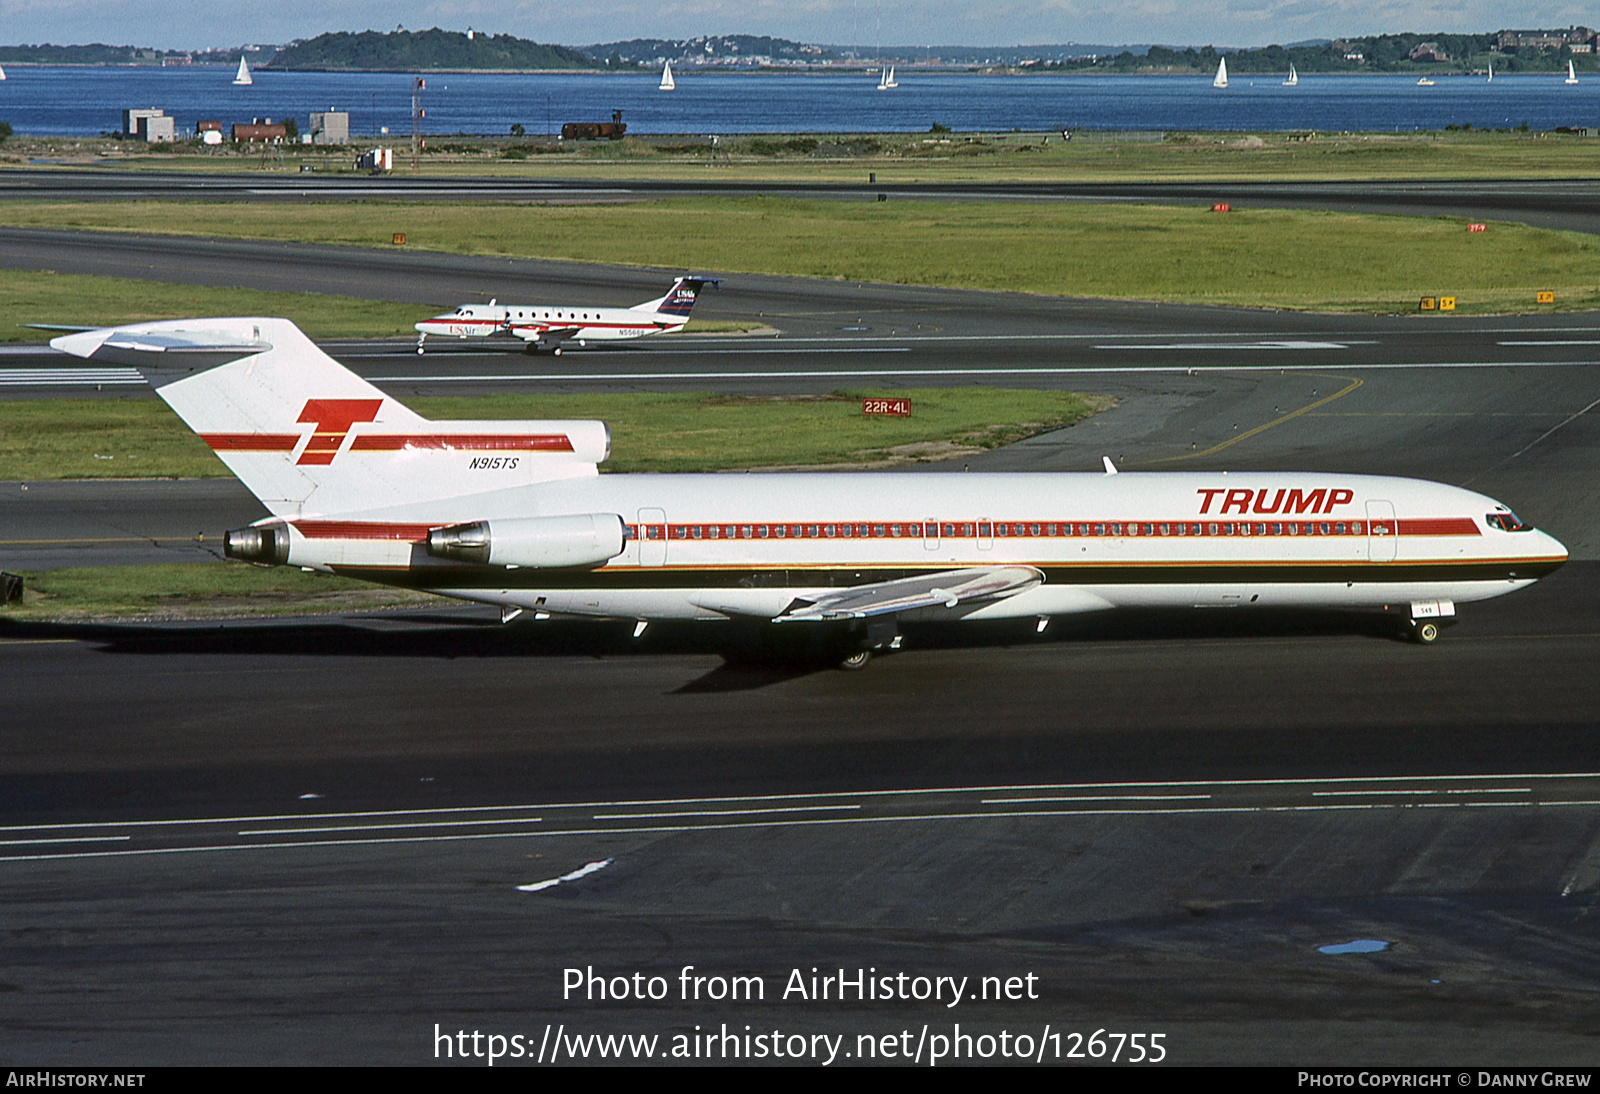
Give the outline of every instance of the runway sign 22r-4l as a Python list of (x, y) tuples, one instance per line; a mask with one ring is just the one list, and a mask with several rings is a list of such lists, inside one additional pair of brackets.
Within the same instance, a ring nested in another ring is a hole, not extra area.
[(864, 398), (862, 402), (862, 413), (867, 415), (910, 416), (911, 406), (909, 398), (879, 398)]

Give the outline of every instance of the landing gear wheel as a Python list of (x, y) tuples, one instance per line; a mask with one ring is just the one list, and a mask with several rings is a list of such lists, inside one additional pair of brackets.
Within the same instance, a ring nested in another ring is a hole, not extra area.
[(1419, 644), (1433, 644), (1439, 636), (1439, 628), (1437, 624), (1432, 622), (1414, 622), (1410, 630), (1410, 636), (1413, 641)]
[(857, 671), (865, 668), (872, 658), (873, 654), (871, 650), (858, 650), (837, 662), (836, 667), (841, 670), (848, 671)]
[(562, 349), (559, 345), (553, 349), (553, 356), (560, 356), (562, 353)]

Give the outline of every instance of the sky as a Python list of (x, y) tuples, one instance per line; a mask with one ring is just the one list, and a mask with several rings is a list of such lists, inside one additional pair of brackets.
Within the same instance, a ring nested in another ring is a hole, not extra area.
[(271, 0), (0, 0), (0, 45), (97, 42), (189, 50), (286, 41), (336, 31), (445, 28), (510, 34), (547, 43), (584, 45), (642, 37), (687, 38), (710, 34), (754, 34), (836, 45), (1010, 45), (1066, 43), (1254, 46), (1336, 36), (1405, 32), (1466, 32), (1600, 23), (1600, 8), (1556, 0), (1438, 0), (1432, 4), (1405, 0), (1069, 0), (588, 0), (580, 5), (567, 0)]

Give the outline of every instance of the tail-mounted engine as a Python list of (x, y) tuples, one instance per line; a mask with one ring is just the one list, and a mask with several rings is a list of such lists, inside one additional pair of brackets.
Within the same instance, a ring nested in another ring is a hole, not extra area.
[(430, 530), (425, 550), (434, 557), (481, 565), (536, 568), (599, 566), (622, 552), (625, 542), (625, 526), (620, 516), (613, 514), (587, 514), (566, 516), (479, 521)]
[(224, 553), (226, 557), (243, 561), (271, 565), (282, 565), (287, 563), (290, 549), (290, 533), (286, 525), (255, 526), (228, 531), (224, 538)]

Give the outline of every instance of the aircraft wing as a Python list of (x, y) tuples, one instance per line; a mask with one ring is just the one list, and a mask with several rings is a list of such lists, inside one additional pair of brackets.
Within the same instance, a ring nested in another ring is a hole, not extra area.
[(252, 325), (247, 332), (238, 320), (214, 328), (188, 327), (178, 322), (163, 322), (120, 328), (96, 328), (54, 338), (49, 344), (55, 349), (98, 362), (125, 365), (160, 371), (205, 369), (271, 350), (273, 345), (261, 338), (258, 325)]
[(581, 328), (575, 326), (567, 327), (542, 327), (527, 326), (510, 328), (512, 334), (526, 341), (558, 341), (572, 338), (576, 336)]
[(822, 595), (814, 600), (796, 600), (775, 622), (838, 620), (852, 618), (864, 618), (921, 609), (955, 609), (960, 606), (1006, 598), (1035, 587), (1044, 581), (1044, 574), (1032, 566), (991, 566), (967, 568), (853, 587)]

